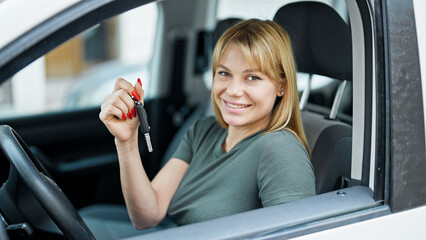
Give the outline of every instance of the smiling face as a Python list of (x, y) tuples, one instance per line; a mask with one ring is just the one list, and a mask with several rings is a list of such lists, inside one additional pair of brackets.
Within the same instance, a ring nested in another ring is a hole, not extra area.
[(272, 115), (272, 110), (277, 96), (281, 96), (281, 85), (264, 74), (252, 68), (239, 47), (235, 44), (230, 44), (225, 51), (216, 70), (212, 87), (214, 99), (220, 111), (224, 121), (231, 127), (249, 129), (252, 131), (257, 131), (263, 129), (268, 125)]

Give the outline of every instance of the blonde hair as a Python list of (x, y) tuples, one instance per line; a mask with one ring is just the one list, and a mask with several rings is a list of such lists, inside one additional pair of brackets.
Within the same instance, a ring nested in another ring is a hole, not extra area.
[[(272, 111), (272, 117), (270, 122), (266, 129), (265, 133), (282, 130), (286, 130), (294, 134), (305, 148), (310, 156), (310, 149), (304, 132), (300, 115), (296, 75), (296, 68), (290, 38), (283, 28), (273, 21), (254, 19), (249, 19), (238, 23), (227, 30), (218, 41), (213, 52), (212, 63), (213, 80), (216, 74), (216, 70), (225, 51), (231, 43), (237, 44), (240, 48), (252, 69), (259, 71), (266, 75), (284, 87), (284, 93), (283, 97), (278, 97)], [(212, 102), (217, 120), (221, 126), (227, 129), (228, 125), (224, 120), (218, 107), (214, 99), (214, 95), (212, 90)]]

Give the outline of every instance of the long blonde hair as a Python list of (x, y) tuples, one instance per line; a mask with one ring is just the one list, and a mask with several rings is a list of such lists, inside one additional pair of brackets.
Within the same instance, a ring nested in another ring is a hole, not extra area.
[[(238, 23), (227, 30), (218, 41), (213, 52), (212, 65), (213, 79), (214, 79), (218, 65), (227, 47), (232, 43), (237, 44), (242, 51), (251, 67), (263, 73), (284, 87), (284, 93), (283, 97), (278, 97), (272, 111), (272, 117), (270, 122), (266, 129), (265, 133), (283, 130), (287, 130), (294, 134), (305, 148), (310, 156), (310, 149), (304, 132), (300, 115), (296, 75), (296, 68), (290, 38), (283, 28), (273, 21), (254, 19), (249, 19)], [(212, 101), (217, 120), (221, 126), (227, 129), (228, 125), (224, 120), (218, 107), (214, 99), (214, 95), (212, 90)]]

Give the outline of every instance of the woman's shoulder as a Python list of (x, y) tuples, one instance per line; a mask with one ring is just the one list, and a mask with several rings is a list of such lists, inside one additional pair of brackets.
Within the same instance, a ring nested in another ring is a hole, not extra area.
[(301, 144), (297, 137), (291, 132), (287, 130), (283, 129), (284, 130), (278, 130), (276, 131), (263, 134), (261, 136), (259, 139), (261, 142), (269, 144), (280, 143), (293, 144), (297, 145)]
[(263, 149), (272, 152), (274, 152), (281, 155), (283, 152), (288, 154), (289, 153), (305, 155), (309, 158), (307, 152), (305, 148), (299, 140), (291, 131), (285, 130), (277, 130), (279, 131), (270, 132), (262, 135), (259, 138), (257, 145)]

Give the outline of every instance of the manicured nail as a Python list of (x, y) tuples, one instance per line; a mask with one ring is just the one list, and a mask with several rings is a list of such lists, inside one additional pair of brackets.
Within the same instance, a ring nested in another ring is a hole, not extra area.
[(128, 118), (131, 119), (132, 119), (132, 116), (130, 112), (128, 112), (127, 115)]
[(122, 113), (122, 118), (123, 120), (127, 120), (125, 115), (123, 114)]
[(140, 79), (141, 78), (138, 78), (138, 82), (142, 88), (142, 83)]
[(134, 107), (131, 111), (131, 112), (134, 118), (135, 116), (136, 118), (136, 111)]
[(132, 92), (133, 98), (134, 96), (136, 100), (139, 101), (140, 101), (140, 99), (138, 95), (134, 89)]

